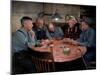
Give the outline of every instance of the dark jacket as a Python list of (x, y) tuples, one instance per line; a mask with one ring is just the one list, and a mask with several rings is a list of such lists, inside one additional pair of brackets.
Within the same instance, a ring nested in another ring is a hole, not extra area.
[(47, 37), (46, 33), (47, 27), (45, 25), (43, 28), (39, 28), (35, 26), (37, 25), (34, 23), (33, 25), (33, 29), (35, 32), (37, 40), (46, 39), (47, 39)]
[(80, 28), (79, 27), (80, 24), (78, 23), (77, 22), (73, 28), (70, 28), (68, 24), (66, 24), (62, 27), (64, 34), (65, 37), (68, 38), (74, 39), (78, 39), (81, 32)]

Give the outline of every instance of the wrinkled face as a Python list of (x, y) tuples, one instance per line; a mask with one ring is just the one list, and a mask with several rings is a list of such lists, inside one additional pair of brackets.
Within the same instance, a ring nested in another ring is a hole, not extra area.
[(87, 24), (85, 22), (81, 22), (81, 26), (80, 27), (82, 31), (87, 29)]
[(69, 26), (70, 28), (71, 26), (71, 28), (75, 26), (76, 22), (75, 20), (71, 19), (67, 21), (67, 22)]
[(41, 28), (45, 25), (44, 24), (43, 20), (38, 20), (36, 24), (37, 26), (37, 27)]
[(31, 20), (25, 20), (23, 24), (24, 24), (24, 28), (28, 30), (29, 31), (32, 29), (33, 25)]
[(49, 31), (54, 32), (55, 30), (55, 28), (53, 24), (51, 22), (48, 27)]

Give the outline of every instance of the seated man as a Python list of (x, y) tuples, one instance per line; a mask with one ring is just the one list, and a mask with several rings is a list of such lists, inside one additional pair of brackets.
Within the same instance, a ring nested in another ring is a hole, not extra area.
[[(33, 73), (35, 72), (35, 68), (33, 62), (31, 60), (31, 56), (30, 58), (31, 52), (31, 48), (32, 48), (36, 45), (35, 34), (32, 30), (33, 25), (32, 22), (32, 18), (26, 16), (21, 19), (21, 23), (22, 27), (18, 30), (16, 31), (12, 37), (12, 50), (14, 51), (11, 51), (15, 54), (13, 54), (13, 58), (12, 62), (13, 60), (13, 64), (14, 66), (13, 67), (14, 73)], [(20, 70), (22, 67), (23, 71), (21, 69), (21, 72), (19, 71), (20, 72), (16, 72), (16, 67), (20, 67)]]
[(88, 62), (92, 61), (96, 56), (96, 34), (94, 29), (89, 26), (89, 21), (87, 20), (83, 20), (81, 23), (81, 29), (82, 31), (80, 35), (80, 38), (76, 41), (73, 40), (72, 43), (76, 45), (80, 45), (85, 46), (87, 47), (87, 51), (85, 55), (84, 56), (85, 60)]
[(33, 30), (35, 31), (36, 36), (37, 40), (47, 39), (46, 30), (47, 29), (45, 25), (44, 26), (44, 22), (42, 18), (37, 18), (35, 23), (34, 24)]
[(64, 35), (63, 32), (60, 27), (55, 26), (53, 23), (49, 23), (48, 28), (47, 37), (50, 39), (62, 39)]

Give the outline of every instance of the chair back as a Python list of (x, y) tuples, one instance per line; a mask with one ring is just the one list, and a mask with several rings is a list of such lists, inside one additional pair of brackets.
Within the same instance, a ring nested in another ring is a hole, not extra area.
[(32, 56), (32, 60), (35, 65), (36, 70), (38, 73), (45, 72), (54, 72), (55, 70), (55, 68), (53, 56), (52, 51), (51, 53), (47, 52), (37, 52)]

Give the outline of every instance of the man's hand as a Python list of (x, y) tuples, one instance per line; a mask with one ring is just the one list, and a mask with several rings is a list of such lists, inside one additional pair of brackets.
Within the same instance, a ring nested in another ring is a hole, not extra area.
[(71, 40), (70, 38), (66, 38), (62, 40), (64, 41), (62, 42), (69, 42), (70, 44)]
[(29, 31), (29, 32), (34, 39), (35, 36), (35, 32), (32, 30)]
[(80, 43), (74, 40), (71, 40), (71, 43), (75, 45), (80, 45)]

